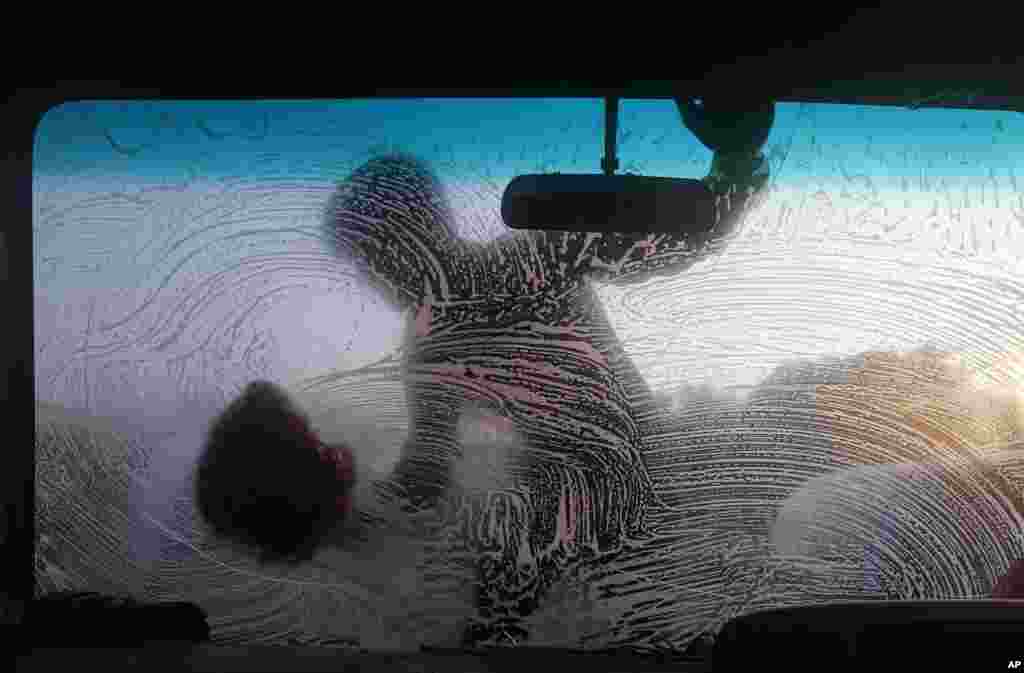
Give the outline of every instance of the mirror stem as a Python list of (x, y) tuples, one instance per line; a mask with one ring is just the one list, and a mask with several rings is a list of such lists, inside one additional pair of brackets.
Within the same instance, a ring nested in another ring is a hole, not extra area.
[(605, 98), (605, 156), (602, 160), (602, 168), (605, 175), (613, 175), (618, 168), (619, 164), (616, 154), (616, 147), (618, 124), (618, 110), (619, 98), (614, 96), (610, 96)]

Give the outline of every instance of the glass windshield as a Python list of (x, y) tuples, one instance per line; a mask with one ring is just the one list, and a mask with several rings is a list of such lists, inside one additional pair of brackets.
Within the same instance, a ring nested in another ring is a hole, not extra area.
[[(520, 173), (600, 173), (603, 150), (602, 100), (436, 100), (68, 103), (50, 111), (38, 127), (34, 163), (35, 366), (39, 592), (74, 590), (197, 603), (208, 612), (216, 642), (310, 644), (381, 649), (487, 643), (576, 647), (683, 647), (738, 615), (761, 609), (854, 600), (986, 598), (1024, 553), (1024, 455), (1017, 446), (1022, 423), (1024, 196), (1024, 117), (1010, 112), (780, 104), (763, 153), (769, 181), (731, 234), (650, 276), (611, 274), (605, 250), (639, 250), (637, 268), (670, 255), (658, 241), (559, 238), (506, 227), (499, 212), (503, 190)], [(713, 153), (686, 129), (672, 100), (621, 101), (620, 173), (705, 179)], [(268, 556), (301, 538), (304, 553), (287, 563)]]

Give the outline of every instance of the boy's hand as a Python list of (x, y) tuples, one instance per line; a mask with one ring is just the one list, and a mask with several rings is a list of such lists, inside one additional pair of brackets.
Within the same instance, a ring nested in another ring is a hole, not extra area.
[(756, 156), (760, 153), (768, 137), (774, 121), (774, 104), (770, 102), (720, 101), (701, 103), (691, 99), (675, 99), (685, 125), (704, 145), (718, 156)]
[(774, 104), (758, 102), (713, 102), (709, 104), (701, 104), (694, 100), (677, 99), (677, 105), (687, 128), (709, 149), (715, 152), (710, 174), (703, 180), (715, 194), (725, 193), (735, 188), (758, 192), (768, 180), (768, 164), (761, 151), (774, 121)]

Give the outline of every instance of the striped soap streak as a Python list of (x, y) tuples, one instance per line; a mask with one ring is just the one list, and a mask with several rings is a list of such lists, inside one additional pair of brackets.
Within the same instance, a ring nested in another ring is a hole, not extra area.
[[(355, 623), (372, 623), (356, 638), (373, 647), (381, 632), (394, 630), (394, 615), (459, 613), (463, 607), (455, 597), (470, 578), (461, 569), (473, 567), (480, 543), (495, 551), (525, 548), (527, 556), (547, 555), (566, 567), (570, 555), (599, 546), (598, 533), (605, 530), (604, 546), (619, 545), (612, 532), (618, 522), (643, 528), (629, 511), (654, 500), (636, 445), (648, 393), (580, 275), (590, 269), (596, 239), (586, 236), (547, 237), (524, 232), (483, 246), (454, 242), (440, 225), (446, 222), (444, 201), (429, 199), (408, 207), (423, 190), (406, 188), (417, 175), (406, 173), (399, 179), (345, 183), (330, 201), (328, 210), (352, 223), (350, 236), (330, 238), (339, 250), (380, 265), (366, 270), (397, 293), (399, 302), (419, 302), (432, 295), (439, 303), (437, 325), (462, 306), (471, 332), (518, 323), (530, 326), (525, 345), (505, 334), (511, 342), (491, 378), (508, 386), (498, 395), (548, 443), (548, 461), (527, 474), (536, 480), (534, 489), (466, 498), (444, 511), (415, 565), (425, 579), (401, 606), (373, 587), (369, 573), (352, 578), (347, 558), (330, 571), (316, 565), (288, 575), (257, 566), (242, 552), (207, 539), (191, 508), (190, 494), (182, 493), (178, 517), (167, 523), (163, 559), (148, 580), (149, 598), (196, 600), (212, 614), (216, 638), (222, 642), (274, 642), (310, 639), (314, 642), (352, 642), (344, 627), (319, 634), (309, 607), (339, 601)], [(231, 226), (261, 223), (252, 235), (284, 237), (291, 229), (262, 227), (262, 223), (304, 212), (308, 200), (321, 197), (315, 192), (291, 202), (273, 199), (284, 185), (253, 186), (243, 182), (227, 185), (224, 198), (198, 216), (196, 231), (141, 253), (140, 267), (153, 268), (153, 290), (131, 315), (103, 325), (107, 344), (89, 347), (92, 355), (170, 352), (203, 322), (217, 302), (239, 296), (240, 286), (283, 271), (349, 285), (348, 269), (314, 253), (291, 250), (252, 255), (186, 286), (187, 292), (170, 297), (166, 289), (185, 278), (193, 260), (224, 243), (238, 251), (237, 239), (222, 234)], [(269, 346), (264, 339), (246, 340), (240, 328), (257, 313), (257, 303), (287, 291), (287, 286), (263, 291), (251, 301), (243, 297), (211, 338), (217, 352), (168, 361), (169, 377), (184, 390), (207, 380), (228, 391), (229, 385), (219, 378), (223, 363), (238, 359), (257, 367)], [(621, 238), (601, 247), (602, 272), (611, 277), (642, 266), (649, 247)], [(566, 425), (537, 410), (564, 400), (547, 393), (551, 380), (568, 378), (584, 390), (572, 401), (589, 404), (590, 411), (570, 410), (575, 421)], [(398, 245), (380, 246), (375, 239), (384, 221), (413, 223), (414, 239)], [(561, 358), (556, 377), (549, 368), (532, 373), (517, 350), (538, 351), (541, 359)], [(602, 456), (600, 468), (580, 459), (581, 469), (563, 469), (567, 442), (573, 439), (583, 456)], [(352, 398), (372, 404), (376, 397), (368, 380), (353, 384)], [(626, 499), (621, 510), (603, 505), (599, 496), (612, 487)], [(104, 547), (98, 557), (122, 556), (107, 534), (97, 534)], [(60, 524), (67, 527), (65, 548), (86, 546), (74, 536), (74, 517)], [(446, 434), (437, 432), (425, 443), (443, 452), (450, 444)], [(379, 196), (368, 200), (359, 196), (366, 184), (379, 185)], [(678, 240), (664, 249), (659, 266), (670, 252), (688, 247)], [(539, 508), (524, 504), (524, 496), (538, 497)], [(573, 320), (583, 305), (587, 310), (582, 320)], [(489, 336), (477, 343), (485, 355)], [(520, 399), (531, 392), (543, 401)], [(444, 620), (438, 616), (435, 632), (441, 632)], [(145, 329), (130, 331), (134, 319)], [(632, 261), (628, 270), (616, 258)], [(673, 511), (671, 521), (683, 519)]]
[[(1006, 502), (1020, 501), (1023, 470), (1019, 452), (992, 460), (989, 474), (950, 459), (947, 443), (965, 434), (963, 426), (949, 430), (960, 411), (940, 410), (927, 428), (886, 407), (894, 398), (880, 393), (901, 367), (881, 362), (859, 391), (825, 390), (826, 379), (789, 398), (766, 384), (753, 403), (739, 408), (722, 402), (696, 403), (671, 415), (651, 409), (643, 381), (631, 376), (629, 359), (616, 356), (613, 337), (599, 347), (629, 401), (642, 443), (641, 450), (661, 498), (690, 514), (652, 508), (648, 521), (654, 538), (581, 564), (580, 581), (593, 585), (604, 623), (580, 638), (584, 644), (685, 644), (688, 632), (711, 630), (729, 616), (753, 609), (876, 597), (892, 590), (898, 597), (978, 595), (1021, 552), (1019, 526)], [(432, 530), (438, 539), (413, 563), (424, 580), (400, 602), (389, 597), (372, 573), (359, 574), (349, 558), (330, 558), (288, 576), (265, 572), (246, 561), (196, 534), (186, 537), (195, 548), (172, 541), (150, 585), (154, 597), (189, 595), (214, 611), (216, 638), (238, 643), (304, 639), (308, 642), (377, 645), (407, 617), (406, 628), (436, 643), (474, 608), (457, 590), (471, 581), (475, 553), (464, 537), (474, 536), (499, 550), (509, 533), (527, 530), (518, 522), (523, 492), (507, 492), (453, 504)], [(778, 269), (778, 259), (795, 253), (749, 240), (752, 251), (709, 274), (688, 276), (672, 286), (638, 287), (628, 303), (630, 319), (679, 311), (666, 296), (682, 297), (695, 320), (769, 304), (771, 313), (744, 326), (763, 340), (780, 324), (817, 312), (836, 325), (874, 325), (879, 333), (943, 334), (956, 343), (1001, 349), (1004, 337), (1020, 331), (1013, 309), (1021, 295), (1018, 283), (936, 265), (922, 281), (901, 281), (917, 265), (893, 245), (883, 284), (868, 288), (863, 266), (885, 252), (886, 242), (863, 250), (821, 251), (805, 266)], [(584, 237), (565, 244), (525, 233), (486, 245), (456, 245), (448, 254), (417, 256), (422, 244), (369, 248), (381, 257), (394, 248), (404, 257), (382, 268), (381, 279), (407, 262), (418, 265), (399, 279), (409, 285), (408, 301), (428, 294), (419, 278), (447, 274), (448, 286), (427, 286), (440, 303), (438, 322), (457, 311), (479, 317), (481, 303), (494, 306), (483, 323), (490, 326), (528, 322), (556, 325), (574, 286), (574, 269), (559, 254), (585, 264)], [(288, 270), (348, 283), (347, 268), (329, 257), (291, 250), (249, 257), (196, 285), (195, 290), (163, 307), (153, 299), (226, 224), (269, 221), (326, 199), (328, 192), (283, 202), (279, 185), (254, 186), (229, 185), (220, 205), (197, 218), (202, 233), (151, 248), (156, 264), (143, 255), (139, 265), (154, 270), (155, 291), (138, 308), (167, 315), (136, 334), (111, 322), (107, 347), (92, 345), (89, 353), (108, 356), (168, 345), (220, 297), (238, 297), (242, 281)], [(864, 475), (823, 488), (831, 519), (811, 523), (797, 553), (783, 560), (772, 556), (771, 524), (787, 500), (815, 478), (865, 463), (909, 463), (938, 463), (941, 469)], [(65, 508), (57, 518), (64, 565), (84, 552), (112, 574), (124, 569), (122, 551), (84, 505)], [(354, 401), (379, 404), (375, 383), (402, 374), (384, 366), (343, 380)], [(231, 359), (235, 350), (258, 354), (263, 345), (236, 339), (234, 328), (250, 314), (246, 301), (214, 341), (235, 340), (235, 347), (218, 358)], [(535, 415), (554, 441), (571, 434), (544, 414)], [(866, 589), (866, 565), (880, 566), (886, 580)], [(391, 220), (422, 218), (413, 208), (383, 210)], [(353, 226), (370, 227), (379, 221), (350, 207)], [(768, 342), (764, 347), (800, 352), (801, 340)], [(937, 289), (957, 293), (955, 307), (934, 301)], [(930, 376), (902, 374), (909, 386), (924, 390)], [(849, 301), (857, 283), (872, 294), (868, 301)], [(565, 492), (583, 492), (582, 478), (572, 474)], [(392, 182), (386, 198), (413, 196)], [(515, 408), (532, 413), (538, 406), (513, 399)], [(472, 335), (483, 329), (475, 316), (467, 329)], [(187, 516), (171, 528), (191, 532)], [(56, 471), (40, 479), (65, 485)], [(367, 235), (350, 237), (349, 245), (370, 240)], [(588, 338), (598, 339), (594, 325), (586, 325)], [(122, 218), (134, 228), (142, 215)], [(447, 237), (421, 237), (448, 246)], [(530, 382), (550, 381), (538, 370)], [(952, 549), (935, 557), (936, 544)], [(497, 202), (499, 193), (475, 196)], [(982, 579), (966, 580), (968, 567)], [(195, 378), (216, 379), (205, 370)]]
[(951, 473), (938, 464), (904, 464), (853, 468), (810, 481), (793, 496), (780, 513), (774, 540), (788, 557), (812, 562), (826, 554), (830, 545), (840, 545), (852, 563), (860, 561), (874, 590), (892, 598), (916, 599), (986, 596), (995, 578), (1020, 552), (1019, 513), (1007, 514), (1000, 501), (1006, 497), (986, 494), (976, 477)]
[[(594, 602), (585, 615), (577, 604), (573, 618), (589, 624), (573, 642), (585, 645), (684, 646), (695, 632), (712, 631), (731, 616), (758, 609), (884, 597), (889, 591), (898, 597), (965, 597), (984, 593), (985, 577), (998, 577), (1013, 553), (1015, 540), (995, 535), (1001, 517), (965, 478), (915, 466), (908, 472), (866, 474), (824, 492), (834, 494), (803, 511), (839, 512), (833, 519), (807, 529), (809, 547), (801, 555), (773, 558), (768, 517), (740, 519), (758, 492), (780, 476), (764, 477), (745, 485), (716, 512), (682, 518), (672, 510), (652, 513), (649, 526), (658, 534), (644, 543), (604, 557), (584, 559), (575, 577), (590, 587)], [(168, 525), (189, 540), (192, 546), (171, 542), (149, 586), (152, 599), (196, 600), (211, 613), (216, 641), (235, 644), (303, 642), (335, 647), (384, 646), (386, 634), (394, 634), (392, 645), (412, 648), (420, 642), (443, 644), (475, 610), (463, 589), (472, 579), (475, 553), (466, 537), (502, 539), (503, 507), (511, 509), (511, 494), (493, 494), (490, 504), (469, 502), (437, 519), (412, 564), (420, 579), (411, 590), (388, 589), (377, 572), (388, 557), (379, 555), (359, 566), (350, 556), (326, 557), (289, 575), (260, 568), (246, 556), (203, 537), (187, 496), (182, 496), (178, 519)], [(826, 422), (809, 407), (793, 421), (794, 412), (814, 398), (782, 408), (770, 403), (779, 386), (767, 385), (744, 416), (730, 404), (700, 404), (693, 416), (684, 412), (658, 417), (666, 473), (679, 472), (673, 490), (714, 489), (713, 477), (688, 478), (692, 430), (685, 422), (695, 416), (712, 423), (708, 414), (730, 412), (737, 430), (746, 422), (752, 443), (723, 439), (700, 453), (714, 463), (707, 451), (726, 461), (729, 450), (742, 452), (731, 461), (741, 467), (745, 460), (773, 454), (804, 474), (833, 472), (844, 460), (825, 446), (804, 443), (798, 451), (826, 457), (818, 468), (803, 464), (796, 448), (759, 436), (767, 426), (817, 427)], [(351, 377), (347, 386), (358, 399), (390, 371), (397, 385), (401, 375), (386, 364)], [(866, 576), (870, 545), (875, 545), (883, 579), (872, 589)], [(965, 583), (964, 567), (972, 564), (971, 549), (987, 562), (976, 569), (983, 579)], [(935, 540), (918, 529), (932, 525), (950, 552), (934, 559)], [(1020, 454), (1001, 456), (997, 464), (1006, 473), (1019, 473)], [(819, 432), (828, 443), (843, 437), (843, 426)], [(538, 629), (538, 642), (547, 642), (539, 615), (524, 620)], [(881, 524), (890, 508), (902, 513), (890, 526)], [(979, 531), (975, 538), (960, 542), (964, 529)], [(844, 408), (857, 413), (859, 402), (850, 398)], [(959, 513), (957, 506), (974, 513), (970, 518)], [(384, 571), (387, 581), (397, 576)]]
[[(398, 602), (379, 584), (381, 559), (360, 574), (352, 557), (338, 558), (332, 570), (316, 564), (285, 576), (254, 565), (242, 553), (206, 539), (187, 506), (173, 526), (185, 542), (171, 542), (151, 586), (153, 596), (190, 596), (211, 609), (217, 640), (231, 642), (305, 641), (383, 646), (385, 632), (437, 633), (472, 614), (471, 605), (458, 599), (482, 553), (502, 559), (495, 584), (510, 589), (495, 597), (499, 608), (522, 618), (541, 590), (579, 557), (600, 592), (601, 612), (618, 599), (626, 616), (597, 627), (604, 638), (633, 644), (686, 635), (679, 629), (708, 623), (743, 602), (722, 585), (720, 553), (734, 553), (729, 580), (736, 586), (757, 585), (755, 544), (734, 550), (735, 532), (715, 532), (716, 515), (695, 516), (675, 510), (660, 511), (639, 452), (645, 426), (655, 418), (646, 388), (582, 276), (596, 256), (600, 274), (612, 280), (656, 257), (659, 265), (678, 250), (681, 264), (697, 258), (686, 242), (674, 242), (659, 253), (621, 236), (603, 243), (589, 236), (540, 237), (526, 233), (484, 246), (453, 244), (437, 223), (443, 223), (443, 203), (427, 200), (418, 209), (359, 200), (357, 196), (332, 212), (350, 219), (353, 235), (335, 240), (350, 253), (360, 247), (375, 261), (366, 268), (417, 310), (430, 304), (429, 319), (410, 360), (429, 350), (434, 339), (450, 345), (461, 359), (479, 360), (488, 382), (484, 385), (427, 371), (420, 382), (454, 422), (468, 386), (482, 395), (479, 404), (507, 414), (530, 430), (534, 468), (522, 470), (522, 489), (454, 499), (440, 511), (413, 563), (424, 580)], [(436, 457), (452, 453), (451, 426), (440, 417), (414, 409), (413, 429), (425, 435), (418, 448)], [(381, 244), (382, 223), (411, 222), (415, 240), (397, 245)], [(646, 509), (659, 536), (633, 544), (613, 532), (631, 524), (639, 533), (648, 528), (636, 512)], [(290, 264), (307, 269), (311, 260), (285, 254), (250, 262), (255, 271)], [(401, 180), (381, 181), (380, 200), (413, 198)], [(351, 381), (353, 401), (374, 404), (370, 377)], [(329, 626), (332, 600), (351, 618)], [(665, 434), (668, 445), (682, 446), (684, 437), (670, 425)], [(413, 374), (408, 366), (401, 374), (407, 385)], [(604, 501), (617, 493), (622, 506)], [(212, 294), (217, 284), (211, 281), (203, 296)], [(676, 485), (685, 492), (689, 484), (684, 478)], [(439, 366), (452, 367), (438, 354)]]
[[(510, 469), (519, 483), (518, 503), (507, 506), (506, 520), (517, 520), (516, 526), (462, 522), (464, 530), (502, 560), (482, 561), (490, 576), (490, 614), (521, 617), (529, 613), (560, 571), (551, 569), (550, 557), (559, 556), (562, 566), (572, 553), (619, 550), (629, 536), (647, 537), (645, 517), (658, 500), (640, 454), (641, 433), (635, 413), (636, 403), (650, 396), (615, 335), (586, 275), (596, 272), (608, 279), (634, 271), (651, 257), (650, 270), (660, 269), (676, 254), (683, 268), (693, 262), (694, 243), (681, 237), (517, 232), (486, 244), (456, 240), (452, 233), (452, 217), (438, 182), (424, 165), (409, 157), (395, 156), (373, 160), (354, 172), (329, 201), (324, 233), (340, 255), (356, 261), (376, 286), (386, 289), (397, 303), (411, 311), (403, 373), (410, 400), (410, 437), (398, 474), (410, 490), (428, 482), (436, 491), (449, 464), (460, 457), (455, 430), (463, 410), (474, 406), (509, 420), (526, 445)], [(471, 510), (468, 519), (491, 520), (493, 502)]]
[(842, 559), (854, 577), (859, 573), (860, 591), (896, 598), (962, 598), (986, 596), (996, 578), (1022, 553), (1022, 507), (1020, 485), (1006, 467), (1018, 453), (1006, 448), (1015, 431), (1015, 399), (1001, 389), (979, 385), (953, 354), (924, 349), (908, 353), (865, 352), (836, 366), (840, 374), (814, 387), (809, 403), (830, 442), (839, 467), (807, 481), (784, 502), (772, 534), (789, 574), (817, 569), (819, 579), (838, 566), (826, 559)]
[(68, 410), (49, 403), (36, 403), (35, 449), (37, 520), (36, 558), (38, 589), (43, 592), (63, 590), (94, 591), (103, 593), (142, 592), (148, 568), (132, 545), (133, 536), (142, 524), (138, 516), (138, 487), (134, 484), (151, 476), (149, 469), (150, 457), (146, 448), (116, 432), (116, 426), (82, 412)]
[[(457, 322), (447, 323), (443, 307), (431, 325), (430, 334), (419, 338), (407, 364), (406, 381), (414, 401), (413, 426), (417, 452), (443, 462), (458, 459), (459, 447), (453, 442), (452, 429), (465, 405), (475, 405), (507, 417), (528, 445), (514, 471), (529, 494), (523, 503), (500, 507), (492, 500), (473, 510), (461, 526), (470, 539), (479, 540), (481, 551), (499, 554), (512, 569), (521, 559), (509, 554), (526, 539), (528, 558), (556, 555), (584, 547), (609, 549), (621, 542), (621, 532), (637, 530), (650, 489), (636, 448), (638, 429), (630, 415), (626, 395), (605, 366), (606, 357), (585, 334), (584, 314), (569, 321), (573, 326), (555, 328), (530, 320), (507, 321), (495, 328), (487, 315), (478, 314), (475, 325), (465, 310), (459, 312)], [(519, 568), (520, 583), (527, 585), (545, 581)], [(518, 601), (514, 592), (503, 590), (506, 605)]]

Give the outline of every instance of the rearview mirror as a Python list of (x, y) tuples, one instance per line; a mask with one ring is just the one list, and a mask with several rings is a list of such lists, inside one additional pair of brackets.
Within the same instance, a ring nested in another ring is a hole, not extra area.
[(710, 189), (701, 181), (694, 179), (624, 175), (588, 174), (530, 174), (518, 176), (509, 183), (502, 198), (501, 213), (506, 225), (514, 229), (599, 232), (648, 233), (695, 233), (708, 231), (714, 225), (715, 199)]

